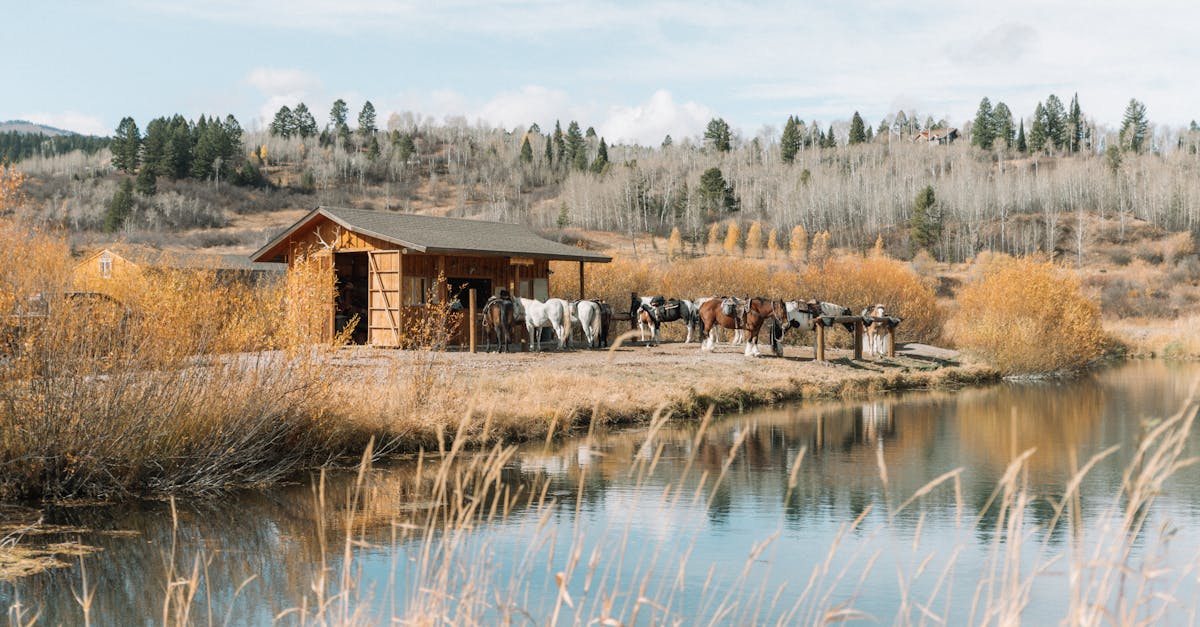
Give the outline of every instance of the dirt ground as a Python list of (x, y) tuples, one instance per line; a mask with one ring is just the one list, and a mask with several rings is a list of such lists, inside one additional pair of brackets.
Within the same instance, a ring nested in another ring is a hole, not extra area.
[(339, 350), (330, 359), (332, 365), (351, 375), (346, 379), (368, 383), (357, 391), (379, 399), (385, 394), (403, 395), (422, 410), (420, 422), (408, 430), (419, 442), (439, 426), (453, 428), (467, 412), (487, 416), (500, 438), (517, 440), (543, 437), (548, 431), (592, 424), (639, 424), (647, 421), (657, 410), (667, 411), (677, 418), (698, 417), (712, 408), (719, 412), (806, 398), (861, 397), (892, 390), (973, 384), (996, 379), (996, 373), (949, 350), (913, 343), (899, 345), (895, 358), (853, 360), (851, 350), (828, 348), (828, 362), (814, 362), (812, 347), (786, 345), (784, 357), (745, 358), (742, 347), (723, 343), (712, 352), (702, 352), (697, 343), (672, 342), (653, 347), (636, 342), (602, 350), (573, 349), (523, 353), (418, 352), (352, 347)]

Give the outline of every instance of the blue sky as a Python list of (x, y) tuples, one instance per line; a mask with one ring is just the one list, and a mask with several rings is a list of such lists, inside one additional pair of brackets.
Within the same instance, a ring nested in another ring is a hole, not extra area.
[(323, 125), (334, 98), (347, 99), (354, 117), (365, 99), (374, 102), (383, 127), (391, 113), (409, 111), (440, 120), (451, 114), (508, 128), (576, 119), (611, 139), (657, 144), (664, 135), (696, 136), (711, 117), (723, 116), (746, 138), (781, 126), (789, 113), (825, 124), (846, 119), (857, 109), (872, 124), (901, 108), (961, 123), (972, 116), (982, 96), (1006, 102), (1017, 116), (1028, 116), (1038, 101), (1055, 92), (1065, 103), (1077, 91), (1085, 113), (1104, 125), (1116, 125), (1131, 96), (1144, 102), (1153, 123), (1177, 126), (1200, 117), (1200, 89), (1193, 76), (1200, 67), (1200, 2), (932, 1), (752, 2), (450, 1), (181, 0), (177, 1), (118, 0), (114, 2), (0, 0), (8, 53), (0, 119), (28, 119), (83, 132), (110, 134), (122, 116), (133, 115), (142, 128), (150, 118), (166, 114), (233, 113), (247, 127), (263, 126), (280, 105), (305, 101)]

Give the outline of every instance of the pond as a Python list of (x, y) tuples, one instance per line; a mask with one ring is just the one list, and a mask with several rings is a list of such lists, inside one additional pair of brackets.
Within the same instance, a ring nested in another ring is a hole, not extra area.
[(799, 623), (844, 619), (962, 624), (1018, 618), (1037, 625), (1105, 613), (1134, 620), (1189, 621), (1200, 605), (1200, 469), (1182, 463), (1200, 448), (1186, 421), (1168, 421), (1184, 406), (1200, 373), (1200, 364), (1134, 361), (1077, 379), (1006, 383), (975, 389), (907, 393), (854, 402), (807, 402), (715, 418), (710, 423), (674, 423), (477, 453), (434, 455), (278, 488), (213, 499), (125, 504), (118, 507), (58, 507), (45, 511), (45, 523), (79, 530), (21, 538), (18, 545), (75, 540), (102, 549), (72, 565), (0, 585), (0, 608), (55, 624), (82, 624), (85, 610), (97, 624), (202, 623), (386, 623), (391, 616), (455, 622), (582, 623), (610, 617), (624, 624)]

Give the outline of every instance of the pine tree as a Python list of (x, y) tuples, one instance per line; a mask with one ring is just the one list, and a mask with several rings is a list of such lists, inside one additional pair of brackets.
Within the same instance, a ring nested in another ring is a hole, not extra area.
[(708, 169), (702, 174), (699, 187), (697, 191), (701, 208), (711, 216), (716, 216), (726, 212), (733, 212), (738, 210), (737, 203), (732, 187), (727, 184), (719, 168), (714, 167)]
[(529, 140), (529, 136), (527, 133), (523, 138), (519, 153), (519, 160), (523, 163), (528, 164), (533, 162), (533, 151)]
[(703, 138), (718, 152), (729, 152), (731, 149), (731, 132), (728, 123), (721, 118), (716, 118), (711, 120), (708, 124)]
[(971, 144), (985, 150), (991, 150), (996, 134), (993, 128), (993, 112), (991, 103), (987, 97), (983, 97), (980, 102), (978, 109), (971, 128)]
[(1067, 125), (1069, 149), (1071, 153), (1077, 153), (1080, 151), (1084, 134), (1084, 127), (1081, 109), (1078, 100), (1078, 95), (1076, 92), (1073, 96), (1068, 113)]
[(349, 112), (347, 104), (343, 99), (339, 98), (332, 104), (330, 114), (330, 125), (335, 129), (347, 125), (348, 113)]
[(555, 128), (553, 137), (554, 141), (554, 161), (558, 163), (561, 168), (564, 163), (564, 158), (566, 155), (566, 144), (560, 123), (556, 120)]
[(910, 222), (910, 231), (914, 249), (914, 254), (921, 249), (929, 250), (940, 241), (942, 226), (942, 220), (940, 212), (936, 209), (936, 199), (933, 187), (928, 185), (918, 193), (914, 201), (913, 213)]
[(371, 135), (368, 143), (367, 152), (367, 159), (372, 162), (376, 161), (381, 155), (381, 151), (377, 135)]
[(1131, 98), (1124, 115), (1120, 135), (1120, 141), (1122, 148), (1136, 152), (1142, 152), (1145, 147), (1145, 142), (1149, 135), (1149, 123), (1146, 113), (1145, 104)]
[(376, 121), (376, 109), (370, 101), (366, 101), (360, 111), (358, 118), (358, 132), (365, 140), (373, 135), (377, 132)]
[(552, 137), (548, 134), (544, 136), (544, 159), (547, 165), (547, 166), (552, 165), (553, 161), (552, 142)]
[(832, 124), (831, 123), (825, 136), (825, 148), (837, 148), (837, 142)]
[(586, 129), (585, 136), (586, 139), (593, 139), (597, 137), (596, 132), (592, 126), (590, 126)]
[(867, 138), (863, 120), (858, 111), (855, 111), (852, 117), (849, 134), (849, 145), (853, 145), (865, 143)]
[(270, 126), (269, 131), (271, 135), (286, 138), (291, 137), (296, 131), (297, 126), (295, 117), (290, 107), (283, 105), (277, 112)]
[(1044, 111), (1045, 120), (1044, 124), (1047, 141), (1057, 150), (1061, 150), (1068, 145), (1066, 112), (1060, 99), (1055, 95), (1051, 94), (1047, 99)]
[(140, 133), (135, 121), (132, 117), (126, 117), (121, 120), (111, 141), (110, 148), (112, 155), (112, 162), (114, 167), (127, 173), (131, 173), (136, 170), (139, 164), (139, 157), (142, 141)]
[(873, 141), (873, 128), (869, 124), (866, 128), (866, 141), (869, 143)]
[(122, 228), (132, 212), (134, 204), (134, 187), (133, 180), (129, 178), (123, 178), (108, 205), (104, 220), (104, 230), (109, 233), (114, 233)]
[(601, 174), (606, 171), (609, 163), (607, 145), (603, 137), (601, 137), (596, 156), (591, 165), (591, 169), (594, 173)]
[(1036, 152), (1041, 152), (1046, 149), (1048, 139), (1045, 119), (1046, 119), (1045, 109), (1040, 101), (1035, 108), (1034, 116), (1029, 135), (1028, 140), (1030, 150)]
[(661, 148), (665, 150), (673, 145), (673, 140), (670, 134), (666, 134), (661, 144)]
[(147, 166), (140, 170), (136, 178), (136, 182), (135, 186), (137, 193), (143, 196), (152, 196), (156, 194), (157, 190), (155, 168)]
[(1016, 147), (1019, 153), (1028, 153), (1028, 147), (1024, 127), (1023, 118), (1020, 121), (1019, 129), (1016, 142)]
[(1012, 148), (1015, 143), (1015, 132), (1013, 116), (1010, 110), (1006, 104), (1002, 102), (998, 102), (993, 109), (992, 114), (992, 127), (995, 139), (1003, 141), (1005, 148)]
[(302, 138), (309, 138), (318, 135), (318, 127), (315, 119), (304, 102), (300, 102), (292, 111), (292, 115), (296, 133)]
[(586, 170), (588, 165), (587, 154), (587, 147), (580, 126), (576, 121), (573, 120), (569, 123), (565, 138), (565, 153), (567, 162), (571, 164), (578, 170)]
[(783, 130), (780, 144), (781, 156), (783, 163), (793, 163), (796, 155), (801, 147), (802, 139), (799, 132), (799, 120), (794, 116), (789, 116)]

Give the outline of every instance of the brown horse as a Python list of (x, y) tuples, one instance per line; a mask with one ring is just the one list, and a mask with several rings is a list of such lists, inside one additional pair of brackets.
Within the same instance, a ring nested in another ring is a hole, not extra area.
[(485, 340), (485, 351), (490, 352), (490, 345), (493, 334), (498, 346), (498, 352), (509, 352), (509, 343), (515, 341), (515, 335), (513, 328), (516, 321), (515, 305), (506, 290), (502, 290), (500, 295), (489, 298), (482, 309)]
[(758, 346), (759, 332), (766, 321), (773, 318), (780, 327), (787, 325), (787, 310), (783, 300), (773, 301), (761, 298), (753, 298), (746, 301), (736, 299), (716, 298), (706, 302), (700, 306), (699, 314), (706, 338), (701, 346), (701, 350), (710, 351), (716, 346), (717, 327), (747, 330), (747, 337), (744, 355), (749, 356), (761, 356)]

